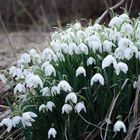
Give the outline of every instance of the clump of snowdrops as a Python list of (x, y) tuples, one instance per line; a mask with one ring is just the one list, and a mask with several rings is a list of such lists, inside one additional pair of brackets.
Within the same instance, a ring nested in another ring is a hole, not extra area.
[(33, 49), (30, 50), (26, 53), (22, 54), (16, 66), (12, 66), (9, 70), (9, 73), (13, 79), (15, 84), (13, 95), (15, 98), (15, 103), (11, 107), (12, 112), (10, 117), (2, 120), (0, 126), (6, 125), (9, 133), (13, 128), (17, 127), (22, 129), (27, 140), (45, 140), (49, 139), (68, 140), (87, 139), (93, 136), (98, 139), (110, 139), (114, 138), (119, 139), (124, 138), (127, 131), (132, 120), (132, 115), (128, 113), (132, 107), (135, 95), (135, 89), (137, 86), (138, 75), (140, 71), (140, 19), (130, 19), (127, 14), (121, 14), (123, 15), (113, 17), (107, 27), (96, 23), (87, 27), (83, 27), (78, 22), (73, 25), (69, 25), (66, 30), (58, 30), (52, 34), (51, 41), (47, 47), (40, 53)]

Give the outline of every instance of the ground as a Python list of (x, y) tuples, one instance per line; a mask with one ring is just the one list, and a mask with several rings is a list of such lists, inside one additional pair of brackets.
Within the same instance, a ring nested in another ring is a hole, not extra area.
[[(8, 34), (8, 36), (11, 42), (14, 49), (14, 51), (16, 54), (17, 58), (19, 58), (20, 54), (24, 52), (30, 48), (34, 48), (32, 47), (38, 48), (42, 50), (43, 48), (47, 47), (47, 44), (45, 43), (46, 37), (47, 39), (49, 35), (48, 33), (38, 32), (28, 31), (30, 32), (21, 31), (23, 32), (19, 31), (21, 32), (13, 32)], [(16, 58), (15, 57), (12, 49), (5, 33), (0, 33), (0, 70), (5, 69), (11, 66), (16, 62)]]

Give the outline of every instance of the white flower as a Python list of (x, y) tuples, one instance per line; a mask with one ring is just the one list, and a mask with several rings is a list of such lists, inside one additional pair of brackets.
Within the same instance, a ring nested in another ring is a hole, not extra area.
[(91, 86), (96, 82), (98, 82), (102, 85), (104, 85), (104, 80), (103, 76), (99, 73), (96, 73), (91, 79)]
[(62, 43), (61, 46), (62, 51), (65, 53), (69, 53), (69, 47), (66, 43)]
[(32, 75), (29, 77), (28, 75), (25, 80), (26, 84), (27, 87), (31, 88), (34, 87), (32, 88), (37, 88), (39, 85), (42, 89), (43, 87), (43, 83), (39, 76), (37, 75)]
[(97, 23), (96, 22), (93, 26), (93, 29), (99, 31), (97, 30), (101, 30), (102, 29), (101, 25), (100, 25)]
[(102, 69), (103, 69), (110, 66), (112, 64), (113, 64), (114, 68), (117, 63), (116, 60), (112, 55), (109, 55), (105, 57), (102, 62)]
[(75, 109), (77, 113), (79, 113), (83, 110), (86, 114), (86, 108), (84, 104), (84, 102), (80, 102), (75, 105)]
[(79, 66), (77, 70), (76, 71), (76, 77), (77, 77), (82, 74), (86, 77), (86, 72), (84, 68), (85, 67)]
[(75, 93), (73, 92), (72, 92), (68, 94), (65, 99), (65, 103), (69, 101), (70, 101), (76, 104), (77, 102), (77, 97)]
[(20, 58), (17, 62), (19, 65), (26, 64), (30, 63), (31, 61), (30, 55), (26, 53), (23, 53)]
[(54, 86), (51, 87), (51, 95), (53, 96), (57, 94), (60, 94), (60, 90), (59, 87), (54, 85)]
[(59, 89), (64, 91), (67, 92), (71, 92), (72, 89), (68, 82), (64, 80), (63, 80), (59, 82), (58, 87)]
[(47, 111), (50, 110), (52, 112), (53, 107), (56, 107), (54, 103), (52, 101), (48, 101), (46, 105)]
[(121, 129), (123, 129), (123, 132), (126, 133), (126, 127), (124, 123), (121, 121), (119, 120), (115, 123), (114, 128), (114, 132), (120, 132)]
[(45, 75), (47, 76), (51, 76), (53, 74), (55, 76), (56, 76), (56, 72), (54, 67), (52, 66), (54, 65), (48, 64), (45, 68)]
[(138, 59), (140, 62), (140, 51), (138, 51), (135, 56), (137, 60)]
[(128, 69), (128, 68), (127, 64), (123, 63), (124, 62), (119, 62), (116, 66), (115, 68), (117, 76), (118, 74), (119, 76), (120, 71), (125, 72), (123, 73), (127, 73)]
[(17, 80), (21, 79), (19, 78), (24, 78), (24, 76), (21, 68), (17, 68), (13, 66), (13, 68), (12, 66), (9, 70), (9, 74), (10, 74)]
[(103, 51), (106, 52), (111, 52), (112, 48), (113, 45), (115, 45), (111, 42), (107, 40), (106, 39), (103, 43)]
[(12, 130), (13, 125), (12, 120), (9, 118), (4, 118), (0, 123), (0, 127), (4, 125), (8, 126), (7, 127), (7, 132), (10, 132), (11, 128)]
[(25, 93), (26, 91), (25, 84), (21, 83), (19, 83), (15, 86), (14, 90), (14, 94), (18, 93), (16, 92)]
[(68, 114), (73, 110), (72, 106), (68, 104), (64, 104), (62, 108), (62, 115), (64, 112)]
[(57, 57), (53, 51), (54, 50), (52, 50), (48, 48), (47, 48), (43, 50), (42, 55), (41, 55), (44, 60), (49, 61), (57, 61)]
[(42, 70), (46, 68), (50, 63), (51, 62), (47, 61), (43, 63), (41, 67)]
[(35, 49), (34, 49), (30, 49), (29, 52), (29, 53), (33, 58), (37, 53)]
[(40, 104), (39, 111), (40, 113), (42, 111), (44, 114), (46, 110), (46, 106), (47, 105), (43, 104), (41, 106)]
[(127, 48), (123, 51), (124, 57), (125, 58), (128, 60), (130, 60), (133, 56), (133, 50), (131, 48)]
[(96, 35), (91, 35), (91, 36), (87, 38), (87, 41), (90, 48), (91, 48), (94, 53), (98, 50), (99, 50), (101, 54), (102, 50), (102, 47), (100, 38)]
[(57, 132), (54, 128), (50, 128), (48, 132), (48, 139), (52, 138), (50, 137), (53, 136), (51, 137), (56, 138)]
[(81, 23), (78, 22), (74, 24), (73, 27), (73, 28), (77, 30), (81, 29), (82, 25), (81, 27)]
[(127, 48), (131, 46), (133, 46), (133, 44), (131, 40), (127, 38), (123, 37), (125, 38), (121, 38), (118, 43), (118, 46), (122, 49)]
[(133, 28), (132, 25), (128, 24), (129, 23), (124, 23), (121, 27), (121, 32), (128, 34), (131, 34), (133, 32)]
[(138, 88), (137, 87), (138, 82), (136, 81), (134, 81), (133, 86), (134, 89)]
[(45, 87), (39, 92), (42, 92), (42, 96), (50, 96), (50, 88), (49, 87)]
[(128, 15), (124, 13), (125, 14), (122, 14), (118, 17), (124, 21), (130, 21), (129, 16)]
[(36, 121), (32, 118), (36, 118), (37, 116), (35, 113), (31, 112), (26, 112), (22, 114), (21, 123), (22, 121), (23, 127), (28, 126), (32, 126), (32, 122)]
[(121, 26), (119, 25), (121, 25), (123, 21), (121, 17), (120, 19), (118, 16), (114, 16), (116, 17), (113, 17), (109, 23), (109, 27), (116, 27), (114, 26), (119, 27)]
[(88, 55), (88, 47), (83, 43), (82, 43), (78, 46), (82, 54), (83, 53), (87, 55)]
[(12, 119), (12, 120), (13, 127), (17, 127), (15, 126), (20, 123), (21, 119), (21, 117), (19, 116), (14, 116)]
[(5, 76), (2, 74), (0, 74), (0, 81), (2, 81), (2, 83), (6, 84), (7, 80)]
[(96, 64), (96, 60), (92, 57), (89, 57), (87, 61), (87, 66), (94, 64)]
[(10, 67), (9, 72), (9, 74), (10, 74), (14, 77), (16, 75), (14, 75), (16, 68), (17, 67), (14, 66)]

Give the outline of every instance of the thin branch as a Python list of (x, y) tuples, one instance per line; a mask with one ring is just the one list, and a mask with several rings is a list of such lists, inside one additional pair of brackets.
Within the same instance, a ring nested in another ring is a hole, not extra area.
[(122, 5), (125, 1), (126, 0), (122, 0), (115, 5), (106, 10), (102, 15), (98, 18), (96, 23), (101, 23), (101, 22), (109, 12), (111, 9), (111, 11), (116, 9)]
[[(118, 98), (121, 93), (121, 92), (124, 88), (128, 81), (128, 79), (126, 79), (123, 84), (119, 92), (116, 97), (113, 101), (110, 112), (109, 113), (108, 118), (110, 121), (112, 113), (115, 106), (116, 102)], [(106, 140), (108, 129), (109, 123), (107, 123), (104, 137), (104, 140)]]
[(130, 15), (133, 4), (134, 0), (131, 0), (131, 1), (128, 14)]
[(9, 37), (8, 32), (5, 25), (1, 16), (1, 13), (0, 15), (0, 21), (4, 30), (6, 36), (8, 40), (10, 46), (12, 50), (13, 54), (17, 61), (17, 59), (16, 54), (14, 48), (14, 47)]

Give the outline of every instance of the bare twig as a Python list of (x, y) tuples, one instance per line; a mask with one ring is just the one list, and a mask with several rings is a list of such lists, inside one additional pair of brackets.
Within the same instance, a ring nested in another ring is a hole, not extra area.
[(131, 0), (131, 1), (128, 14), (130, 15), (132, 7), (134, 0)]
[[(111, 107), (111, 109), (108, 116), (108, 120), (112, 119), (111, 118), (112, 113), (115, 106), (116, 102), (118, 98), (121, 93), (121, 92), (124, 88), (128, 81), (128, 79), (126, 79), (123, 84), (119, 92), (116, 97), (113, 101)], [(108, 129), (109, 123), (107, 123), (104, 137), (104, 140), (106, 140)]]
[(36, 27), (40, 26), (38, 24), (32, 15), (24, 5), (21, 0), (16, 0), (17, 4), (22, 7), (24, 11), (30, 19), (35, 25)]
[(16, 54), (14, 48), (14, 47), (9, 37), (8, 32), (5, 25), (1, 16), (1, 13), (0, 16), (0, 21), (4, 30), (5, 34), (7, 38), (11, 48), (14, 56), (16, 59), (17, 60)]
[(137, 117), (138, 109), (138, 102), (139, 98), (140, 86), (140, 74), (138, 77), (138, 81), (137, 86), (135, 99), (133, 111), (134, 111), (133, 118), (136, 118)]
[(97, 20), (96, 22), (98, 23), (102, 23), (101, 22), (109, 12), (111, 9), (111, 11), (116, 9), (122, 5), (125, 1), (126, 0), (121, 0), (120, 2), (106, 10)]

